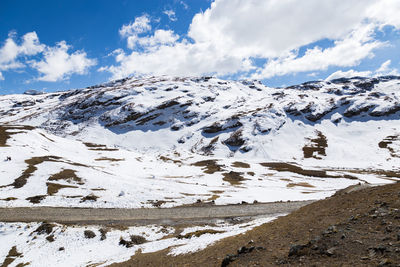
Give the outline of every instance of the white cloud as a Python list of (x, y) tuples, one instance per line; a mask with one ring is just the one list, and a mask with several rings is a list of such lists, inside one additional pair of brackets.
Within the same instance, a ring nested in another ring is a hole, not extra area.
[[(299, 72), (324, 70), (331, 66), (350, 67), (358, 65), (365, 58), (373, 57), (375, 50), (386, 44), (375, 40), (374, 32), (386, 25), (400, 26), (399, 20), (400, 6), (398, 0), (350, 0), (346, 1), (294, 0), (215, 0), (207, 10), (195, 15), (187, 33), (188, 38), (180, 38), (171, 31), (156, 32), (150, 35), (151, 27), (148, 15), (136, 18), (134, 23), (123, 26), (120, 31), (121, 36), (127, 38), (128, 48), (134, 50), (128, 54), (120, 51), (116, 56), (116, 65), (104, 67), (100, 70), (112, 72), (113, 78), (134, 74), (152, 73), (157, 74), (193, 75), (214, 73), (218, 75), (235, 74), (250, 71), (259, 79)], [(323, 40), (332, 40), (333, 45), (323, 48), (311, 44)], [(267, 59), (267, 64), (260, 68), (251, 63), (254, 58)], [(304, 55), (299, 55), (299, 48), (306, 45), (311, 46)], [(167, 42), (160, 41), (160, 32), (164, 35)]]
[(257, 56), (266, 58), (271, 57), (278, 57), (289, 51), (325, 38), (330, 39), (341, 39), (357, 26), (364, 18), (367, 7), (375, 0), (322, 1), (318, 0), (282, 0), (278, 1), (268, 0), (216, 0), (204, 13), (200, 13), (194, 16), (188, 35), (198, 42), (206, 42), (211, 44), (221, 51), (226, 50), (243, 57)]
[(275, 76), (280, 76), (293, 73), (320, 70), (325, 70), (331, 66), (337, 66), (346, 67), (358, 65), (362, 59), (373, 56), (372, 51), (384, 45), (384, 44), (378, 41), (374, 41), (371, 36), (373, 33), (374, 27), (371, 25), (364, 25), (351, 33), (343, 39), (335, 42), (333, 47), (323, 49), (319, 47), (315, 47), (307, 50), (303, 56), (299, 57), (298, 56), (297, 52), (293, 52), (286, 56), (271, 60), (265, 65), (261, 71), (253, 75), (253, 78), (269, 78)]
[[(48, 81), (57, 81), (69, 78), (70, 75), (75, 73), (80, 74), (84, 74), (90, 66), (96, 65), (96, 60), (87, 58), (86, 52), (81, 51), (77, 51), (71, 54), (68, 54), (69, 47), (64, 40), (60, 42), (54, 47), (50, 47), (40, 43), (39, 39), (36, 32), (29, 32), (22, 36), (20, 44), (16, 43), (15, 38), (16, 33), (11, 33), (1, 48), (0, 46), (0, 71), (6, 71), (18, 69), (26, 67), (27, 64), (38, 71), (42, 75), (37, 78), (37, 80)], [(41, 54), (42, 59), (38, 61), (33, 60), (29, 60), (29, 56), (33, 56)], [(3, 72), (0, 72), (0, 80), (4, 80)]]
[(173, 21), (177, 21), (177, 20), (176, 16), (175, 11), (171, 10), (166, 10), (162, 12), (164, 13), (164, 14), (168, 16), (169, 20)]
[(333, 73), (324, 80), (328, 81), (333, 79), (342, 78), (350, 78), (358, 76), (361, 77), (369, 77), (373, 76), (378, 77), (376, 76), (393, 75), (399, 75), (399, 73), (397, 69), (390, 68), (391, 60), (386, 60), (388, 61), (383, 62), (379, 68), (373, 72), (374, 71), (356, 71), (352, 69), (347, 71), (344, 71), (340, 70)]
[[(2, 47), (0, 47), (0, 71), (4, 71), (21, 68), (26, 67), (22, 62), (18, 61), (18, 58), (24, 56), (30, 56), (35, 55), (43, 51), (45, 46), (39, 42), (38, 36), (37, 36), (36, 32), (30, 32), (21, 37), (22, 41), (20, 45), (17, 44), (15, 40), (15, 33), (11, 33), (7, 39)], [(2, 74), (1, 77), (4, 81), (4, 77)]]
[(148, 48), (148, 49), (157, 45), (169, 45), (173, 44), (179, 39), (179, 35), (175, 34), (174, 33), (173, 31), (169, 30), (161, 30), (161, 29), (155, 31), (154, 35), (141, 38), (137, 38), (135, 41), (142, 46)]
[(31, 61), (30, 63), (32, 67), (38, 71), (41, 75), (36, 79), (42, 81), (48, 81), (53, 82), (67, 79), (73, 74), (84, 74), (87, 72), (88, 68), (96, 64), (96, 60), (87, 58), (87, 54), (82, 51), (76, 51), (70, 55), (68, 52), (70, 46), (67, 45), (65, 41), (61, 41), (54, 47), (47, 47), (43, 54), (43, 59), (39, 61)]
[(400, 75), (399, 70), (395, 68), (391, 68), (390, 66), (391, 64), (391, 60), (386, 60), (388, 61), (383, 62), (381, 66), (375, 71), (375, 75), (377, 76), (392, 75)]
[(119, 34), (123, 37), (127, 37), (147, 32), (151, 30), (150, 20), (149, 15), (145, 14), (141, 16), (136, 18), (135, 21), (123, 26), (122, 27), (119, 31)]
[(351, 69), (351, 70), (345, 72), (340, 70), (333, 73), (325, 79), (328, 81), (335, 79), (342, 78), (350, 78), (358, 76), (359, 77), (368, 77), (372, 75), (372, 72), (370, 71), (360, 71), (362, 72), (356, 71)]
[(135, 49), (137, 43), (140, 38), (139, 35), (147, 32), (151, 30), (150, 19), (149, 14), (145, 14), (141, 16), (136, 18), (135, 21), (123, 26), (122, 27), (119, 31), (119, 33), (123, 38), (127, 38), (127, 44), (128, 48), (133, 49)]
[(182, 1), (179, 2), (183, 7), (185, 10), (189, 9), (189, 7), (187, 3), (182, 0)]
[(367, 11), (368, 17), (379, 22), (382, 26), (391, 25), (397, 28), (400, 28), (400, 18), (399, 14), (400, 8), (400, 1), (396, 0), (379, 0), (369, 7)]

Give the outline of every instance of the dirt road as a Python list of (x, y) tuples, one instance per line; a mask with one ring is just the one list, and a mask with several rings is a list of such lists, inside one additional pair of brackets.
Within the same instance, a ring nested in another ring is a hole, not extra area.
[(0, 208), (0, 222), (27, 222), (44, 221), (75, 224), (144, 224), (151, 223), (174, 224), (196, 221), (209, 221), (213, 219), (239, 217), (251, 217), (263, 215), (268, 215), (284, 213), (289, 213), (312, 202), (313, 201), (294, 201), (290, 202), (284, 202), (236, 205), (214, 206), (215, 205), (195, 207), (197, 206), (186, 207), (166, 208), (140, 209), (116, 209), (94, 208), (74, 208), (52, 207), (33, 207), (11, 208)]

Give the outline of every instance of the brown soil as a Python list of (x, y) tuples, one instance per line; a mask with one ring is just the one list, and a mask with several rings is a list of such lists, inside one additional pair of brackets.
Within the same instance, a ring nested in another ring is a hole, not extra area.
[(77, 176), (75, 171), (70, 169), (65, 169), (61, 171), (60, 172), (53, 175), (47, 180), (52, 181), (58, 181), (63, 180), (69, 182), (76, 182), (79, 184), (83, 184), (81, 178)]
[(379, 147), (384, 149), (388, 149), (392, 157), (400, 157), (400, 153), (394, 149), (390, 146), (393, 142), (397, 142), (400, 141), (400, 135), (395, 135), (393, 136), (388, 136), (378, 144)]
[(81, 202), (92, 201), (97, 201), (97, 200), (99, 197), (95, 195), (91, 194), (86, 196), (81, 198)]
[(204, 173), (210, 174), (214, 174), (216, 172), (220, 172), (224, 171), (223, 166), (217, 163), (217, 160), (203, 160), (205, 161), (201, 161), (191, 164), (194, 166), (200, 167), (204, 167)]
[(17, 250), (16, 246), (13, 246), (9, 251), (9, 252), (2, 264), (1, 267), (6, 267), (10, 265), (15, 259), (22, 256), (22, 253), (19, 253)]
[(267, 162), (265, 163), (261, 163), (259, 164), (263, 166), (279, 172), (290, 172), (305, 176), (313, 177), (326, 178), (343, 178), (356, 180), (358, 179), (357, 177), (346, 174), (334, 175), (328, 174), (327, 171), (342, 171), (351, 172), (354, 170), (346, 169), (323, 169), (319, 170), (309, 169), (304, 169), (301, 167), (297, 165), (289, 163), (283, 162)]
[(269, 162), (265, 163), (259, 163), (263, 166), (275, 170), (279, 172), (283, 172), (283, 171), (296, 173), (301, 175), (308, 176), (326, 178), (338, 178), (338, 176), (331, 176), (327, 174), (325, 170), (307, 170), (293, 164), (286, 163), (280, 162)]
[(299, 182), (301, 183), (291, 183), (287, 184), (287, 187), (291, 188), (292, 187), (307, 187), (312, 188), (315, 186), (308, 184), (310, 183), (303, 182)]
[(250, 168), (250, 165), (248, 163), (240, 162), (233, 162), (232, 165), (232, 167), (239, 168)]
[(27, 182), (27, 181), (30, 177), (37, 169), (36, 165), (40, 164), (46, 161), (55, 162), (59, 161), (60, 157), (52, 156), (46, 156), (42, 157), (34, 157), (30, 159), (25, 160), (25, 161), (28, 165), (27, 169), (23, 172), (21, 176), (15, 179), (13, 183), (8, 186), (14, 186), (14, 188), (20, 188), (24, 186)]
[(309, 144), (304, 146), (303, 149), (304, 158), (308, 158), (323, 159), (319, 156), (326, 156), (326, 151), (325, 151), (328, 145), (327, 140), (327, 138), (321, 132), (317, 131), (316, 130), (316, 135), (318, 135), (314, 138), (310, 138), (309, 140)]
[(207, 230), (200, 230), (193, 232), (188, 233), (184, 235), (181, 235), (181, 234), (176, 237), (179, 239), (189, 239), (195, 236), (196, 237), (200, 237), (201, 235), (208, 234), (215, 234), (222, 233), (225, 231), (220, 231), (209, 229), (205, 229)]
[[(25, 131), (23, 130), (32, 130), (35, 128), (31, 126), (16, 126), (4, 125), (0, 125), (0, 147), (6, 147), (7, 145), (7, 141), (13, 134), (22, 133)], [(20, 130), (22, 131), (14, 132), (8, 132), (8, 130)]]
[[(382, 266), (399, 266), (400, 260), (400, 182), (384, 186), (368, 188), (348, 193), (344, 191), (338, 193), (334, 196), (311, 204), (272, 222), (261, 226), (241, 235), (224, 239), (205, 249), (195, 253), (173, 257), (167, 255), (168, 249), (154, 253), (143, 254), (139, 253), (126, 262), (112, 265), (111, 266), (251, 266)], [(223, 260), (226, 265), (222, 265)]]
[(110, 162), (124, 161), (124, 159), (110, 158), (106, 157), (102, 157), (94, 160), (97, 161), (112, 161)]
[(86, 142), (83, 144), (89, 148), (89, 150), (96, 151), (118, 151), (118, 149), (116, 148), (109, 148), (105, 145), (101, 144), (97, 144)]
[(232, 185), (240, 185), (243, 180), (245, 180), (243, 176), (242, 177), (243, 173), (232, 171), (229, 172), (221, 174), (224, 176), (223, 180), (228, 182)]
[(53, 183), (46, 183), (47, 187), (47, 194), (50, 195), (50, 196), (55, 194), (58, 193), (59, 190), (65, 188), (78, 188), (77, 186), (65, 185)]

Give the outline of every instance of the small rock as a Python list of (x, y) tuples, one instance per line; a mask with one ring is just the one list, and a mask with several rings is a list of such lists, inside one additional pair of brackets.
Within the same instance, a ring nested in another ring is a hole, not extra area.
[(288, 256), (290, 257), (291, 256), (300, 256), (304, 255), (304, 248), (306, 248), (306, 246), (304, 245), (292, 245), (290, 248)]
[(228, 254), (224, 259), (221, 264), (221, 267), (225, 267), (229, 265), (229, 264), (235, 260), (236, 260), (237, 256), (236, 255), (232, 255)]
[(388, 259), (386, 258), (384, 259), (380, 262), (378, 266), (383, 266), (390, 265), (393, 263)]
[(329, 249), (326, 251), (327, 256), (328, 255), (329, 256), (333, 256), (335, 253), (337, 249), (336, 247), (333, 247)]
[(65, 249), (64, 247), (61, 247), (57, 250), (62, 251), (66, 250)]
[(90, 239), (96, 237), (96, 235), (93, 231), (89, 230), (85, 230), (84, 233), (84, 237)]
[(46, 237), (46, 240), (50, 242), (54, 242), (55, 240), (54, 235), (50, 235)]
[(239, 248), (237, 252), (239, 255), (242, 254), (244, 254), (249, 253), (253, 251), (255, 247), (253, 246), (248, 248), (244, 246), (240, 248)]

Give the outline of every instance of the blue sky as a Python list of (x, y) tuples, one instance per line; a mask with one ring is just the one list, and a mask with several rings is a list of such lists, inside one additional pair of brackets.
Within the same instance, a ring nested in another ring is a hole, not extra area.
[(346, 1), (292, 0), (273, 1), (267, 0), (162, 0), (132, 1), (80, 0), (58, 1), (0, 0), (0, 94), (21, 93), (29, 89), (52, 91), (84, 87), (131, 75), (153, 74), (158, 75), (213, 75), (224, 78), (235, 79), (249, 78), (259, 79), (269, 86), (283, 86), (313, 80), (358, 75), (371, 76), (392, 74), (397, 75), (400, 68), (400, 0), (350, 0)]

